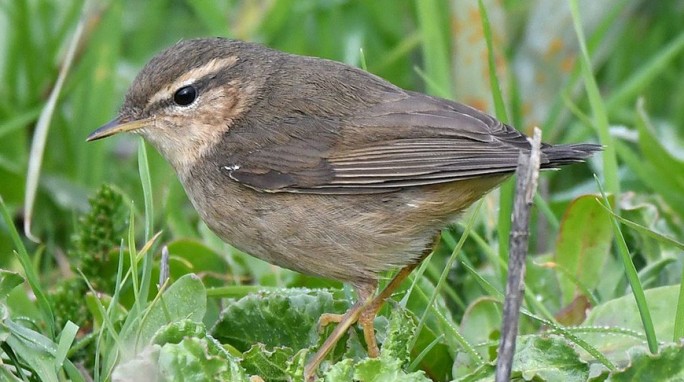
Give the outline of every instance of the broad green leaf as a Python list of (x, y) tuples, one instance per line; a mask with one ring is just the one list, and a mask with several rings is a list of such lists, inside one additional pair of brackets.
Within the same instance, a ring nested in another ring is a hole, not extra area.
[[(255, 345), (243, 354), (241, 365), (250, 375), (258, 375), (265, 381), (281, 381), (285, 382), (293, 380), (301, 380), (303, 377), (303, 365), (305, 362), (305, 358), (308, 353), (307, 349), (302, 350), (296, 354), (293, 349), (285, 347), (278, 347), (271, 350), (266, 349), (264, 345), (260, 343)], [(298, 364), (302, 364), (301, 370), (295, 366)], [(298, 377), (292, 374), (300, 374)]]
[(205, 326), (201, 323), (187, 319), (174, 322), (164, 326), (155, 334), (151, 344), (133, 358), (117, 366), (112, 376), (113, 381), (202, 381), (248, 381), (244, 369), (240, 366), (237, 358), (231, 355), (213, 338), (207, 335)]
[(135, 349), (139, 349), (148, 345), (156, 332), (165, 325), (176, 321), (188, 319), (201, 323), (206, 311), (206, 290), (197, 276), (192, 274), (181, 277), (151, 303), (143, 314), (139, 322), (122, 335), (124, 346), (131, 346), (131, 350), (135, 355)]
[(15, 272), (10, 271), (2, 269), (0, 269), (0, 300), (5, 299), (10, 292), (17, 286), (23, 283), (24, 279), (22, 276)]
[(416, 324), (415, 317), (408, 311), (398, 306), (391, 311), (386, 336), (382, 346), (380, 354), (381, 358), (396, 359), (402, 362), (404, 366), (409, 360), (411, 350), (409, 347), (416, 330)]
[[(481, 297), (470, 304), (465, 312), (460, 325), (459, 332), (463, 334), (467, 341), (472, 344), (484, 344), (489, 343), (494, 344), (489, 346), (479, 346), (475, 348), (484, 360), (491, 360), (496, 357), (496, 349), (497, 343), (491, 341), (499, 338), (501, 323), (502, 309), (500, 301), (491, 297)], [(452, 369), (456, 375), (464, 375), (469, 373), (480, 366), (475, 360), (463, 353), (459, 353), (456, 357)]]
[[(561, 336), (544, 336), (532, 335), (518, 337), (511, 374), (512, 380), (539, 381), (573, 381), (582, 382), (587, 381), (589, 374), (589, 365), (582, 361), (573, 348)], [(491, 362), (481, 366), (470, 374), (454, 380), (456, 381), (494, 381), (495, 367)]]
[(336, 300), (331, 292), (326, 290), (292, 289), (277, 289), (249, 295), (229, 305), (221, 314), (221, 318), (211, 330), (211, 334), (221, 342), (230, 344), (244, 352), (256, 343), (262, 343), (268, 348), (284, 346), (297, 350), (317, 344), (319, 336), (317, 331), (319, 317), (324, 313), (342, 313), (349, 307), (345, 301)]
[(607, 381), (614, 382), (643, 381), (680, 381), (684, 380), (684, 348), (680, 345), (672, 345), (661, 349), (658, 354), (652, 354), (646, 351), (636, 351), (632, 353), (629, 366), (622, 370), (611, 375)]
[(368, 382), (427, 382), (431, 380), (422, 371), (407, 373), (402, 369), (400, 360), (384, 357), (379, 358), (367, 358), (359, 362), (355, 367), (354, 376), (353, 380)]
[(325, 373), (324, 380), (326, 382), (338, 382), (349, 381), (353, 380), (354, 367), (354, 363), (352, 359), (347, 358), (335, 364)]
[(587, 380), (589, 371), (588, 365), (580, 360), (579, 356), (567, 342), (560, 337), (553, 336), (546, 338), (538, 336), (519, 337), (513, 367), (513, 375), (520, 375), (526, 381), (537, 379), (548, 381), (572, 381), (583, 382)]
[(584, 195), (574, 200), (564, 214), (556, 246), (556, 262), (562, 271), (558, 273), (559, 281), (562, 291), (563, 306), (573, 301), (577, 294), (586, 294), (595, 288), (600, 282), (603, 268), (610, 253), (610, 248), (613, 238), (611, 222), (609, 215), (598, 202), (595, 195)]
[(193, 337), (187, 337), (177, 344), (167, 344), (162, 347), (159, 354), (159, 367), (160, 373), (166, 381), (219, 381), (232, 382), (249, 381), (245, 372), (236, 359), (224, 352), (219, 354), (209, 351), (211, 347), (207, 339), (201, 339)]
[(470, 304), (465, 312), (460, 325), (460, 331), (469, 343), (477, 344), (492, 340), (492, 335), (496, 332), (500, 330), (501, 324), (502, 307), (500, 301), (491, 297), (481, 297)]
[[(619, 366), (625, 366), (628, 361), (628, 349), (637, 346), (645, 346), (645, 340), (642, 322), (632, 294), (620, 298), (608, 301), (592, 309), (581, 327), (592, 327), (594, 330), (578, 335), (598, 349), (614, 363)], [(653, 318), (655, 331), (658, 338), (672, 338), (675, 314), (679, 290), (679, 285), (673, 285), (645, 290), (646, 299)], [(615, 328), (619, 330), (610, 331), (609, 328)]]

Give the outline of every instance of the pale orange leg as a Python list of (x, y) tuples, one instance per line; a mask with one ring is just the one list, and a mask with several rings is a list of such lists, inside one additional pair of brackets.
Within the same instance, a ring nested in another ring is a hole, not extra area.
[[(323, 360), (335, 346), (339, 340), (353, 324), (357, 322), (364, 308), (369, 304), (377, 286), (377, 281), (369, 282), (355, 285), (359, 299), (341, 318), (332, 333), (309, 361), (305, 367), (304, 374), (304, 380), (308, 382), (315, 380), (318, 367)], [(325, 324), (336, 321), (335, 315), (324, 315), (320, 324)]]
[[(334, 347), (339, 340), (354, 323), (358, 322), (362, 326), (369, 356), (374, 358), (379, 356), (379, 350), (375, 336), (374, 327), (374, 319), (384, 303), (418, 265), (432, 253), (432, 248), (424, 252), (416, 261), (401, 269), (384, 289), (375, 297), (371, 299), (378, 282), (371, 282), (355, 285), (359, 299), (343, 316), (328, 314), (322, 315), (318, 325), (324, 326), (332, 322), (339, 322), (335, 329), (305, 367), (304, 378), (306, 382), (315, 381), (316, 371), (323, 360)], [(439, 238), (439, 234), (434, 242), (433, 247), (437, 245)]]
[[(383, 290), (374, 298), (369, 303), (362, 311), (358, 320), (363, 329), (369, 357), (374, 358), (379, 357), (379, 350), (376, 339), (374, 329), (374, 320), (384, 303), (410, 274), (425, 258), (429, 256), (432, 250), (426, 250), (423, 254), (417, 261), (408, 265), (400, 270)], [(438, 235), (437, 240), (440, 239)]]

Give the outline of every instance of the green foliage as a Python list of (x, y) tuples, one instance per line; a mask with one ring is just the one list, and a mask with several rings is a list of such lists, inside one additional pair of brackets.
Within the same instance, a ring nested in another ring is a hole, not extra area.
[(144, 380), (153, 381), (161, 379), (171, 381), (195, 380), (230, 381), (248, 381), (245, 372), (239, 365), (237, 359), (225, 351), (217, 341), (207, 335), (204, 325), (192, 320), (180, 320), (168, 324), (159, 328), (150, 344), (137, 354), (136, 357), (120, 364), (113, 373), (113, 379), (118, 380)]
[(62, 328), (69, 321), (73, 322), (81, 327), (88, 327), (92, 325), (92, 320), (90, 316), (83, 297), (87, 290), (87, 285), (82, 279), (74, 277), (63, 281), (56, 286), (54, 290), (50, 292), (50, 298), (55, 315), (55, 323), (58, 328)]
[(113, 286), (113, 279), (110, 280), (103, 278), (103, 274), (111, 274), (111, 254), (121, 243), (121, 239), (127, 227), (128, 209), (124, 203), (122, 194), (104, 183), (93, 197), (89, 199), (90, 211), (80, 218), (77, 230), (72, 239), (72, 250), (68, 252), (72, 267), (81, 271), (97, 290), (111, 290)]
[(610, 376), (609, 381), (614, 382), (622, 382), (644, 380), (664, 381), (668, 380), (673, 381), (684, 379), (684, 350), (681, 345), (670, 345), (660, 350), (658, 354), (654, 355), (646, 352), (637, 350), (631, 354), (629, 367)]
[(292, 289), (267, 291), (249, 295), (228, 306), (221, 314), (220, 318), (211, 331), (212, 335), (224, 343), (228, 343), (243, 351), (248, 349), (252, 344), (261, 343), (269, 347), (284, 346), (299, 349), (315, 345), (318, 340), (317, 329), (318, 318), (322, 313), (339, 312), (344, 312), (349, 306), (346, 302), (335, 299), (332, 293), (323, 291)]
[[(524, 310), (513, 377), (528, 380), (599, 380), (681, 379), (684, 294), (682, 255), (684, 236), (684, 139), (683, 10), (675, 1), (608, 0), (595, 7), (548, 0), (528, 2), (378, 1), (99, 1), (20, 0), (0, 4), (0, 91), (8, 96), (0, 99), (0, 195), (3, 201), (0, 232), (0, 381), (145, 379), (246, 381), (257, 375), (267, 381), (301, 380), (305, 363), (333, 328), (318, 329), (319, 314), (345, 312), (355, 295), (337, 283), (276, 268), (222, 243), (199, 220), (174, 174), (158, 154), (128, 137), (86, 145), (86, 134), (113, 116), (137, 70), (156, 52), (183, 37), (220, 35), (260, 42), (279, 50), (333, 59), (360, 66), (404, 88), (460, 99), (495, 114), (522, 130), (539, 125), (549, 143), (601, 141), (607, 149), (588, 163), (544, 174), (531, 234)], [(368, 359), (360, 330), (351, 330), (323, 363), (318, 375), (322, 381), (408, 381), (493, 380), (506, 266), (511, 185), (488, 197), (468, 222), (445, 230), (441, 246), (412, 280), (401, 287), (375, 322), (382, 356)], [(68, 70), (49, 127), (40, 175), (28, 171), (35, 128), (62, 69)], [(44, 243), (31, 243), (16, 232), (24, 220), (22, 205), (29, 175), (39, 178), (32, 230)], [(64, 67), (65, 52), (80, 21), (87, 25), (72, 65)], [(156, 286), (162, 246), (169, 251), (170, 280)], [(598, 202), (594, 172), (610, 194), (607, 203)], [(651, 315), (652, 325), (639, 314), (634, 295)], [(648, 339), (657, 354), (645, 352)], [(74, 276), (65, 276), (65, 259)]]
[(603, 269), (610, 254), (610, 249), (613, 238), (612, 229), (608, 212), (604, 210), (593, 195), (588, 195), (575, 199), (566, 210), (561, 223), (561, 227), (556, 244), (556, 252), (555, 261), (560, 268), (559, 277), (559, 284), (562, 290), (562, 305), (568, 305), (579, 295), (592, 299), (591, 291), (596, 289), (601, 279)]
[[(108, 291), (114, 289), (115, 275), (112, 269), (112, 255), (120, 244), (121, 238), (126, 229), (127, 217), (127, 209), (124, 204), (122, 195), (111, 187), (103, 184), (89, 201), (90, 210), (79, 219), (78, 225), (72, 240), (72, 247), (67, 253), (73, 272), (81, 272), (95, 289), (101, 291)], [(79, 326), (88, 328), (92, 326), (92, 320), (83, 298), (88, 288), (82, 277), (74, 277), (65, 279), (57, 284), (50, 294), (57, 328), (61, 328), (70, 320)]]

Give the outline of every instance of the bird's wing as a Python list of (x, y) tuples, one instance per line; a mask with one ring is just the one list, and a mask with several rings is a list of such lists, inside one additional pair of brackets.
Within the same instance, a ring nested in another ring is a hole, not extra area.
[(442, 183), (488, 175), (505, 174), (514, 171), (520, 150), (529, 150), (527, 138), (516, 130), (483, 113), (464, 105), (415, 93), (407, 93), (407, 97), (377, 104), (359, 111), (358, 115), (350, 118), (320, 118), (304, 115), (281, 119), (276, 126), (258, 128), (268, 129), (269, 142), (233, 156), (222, 166), (222, 170), (232, 179), (260, 191), (335, 194), (380, 193), (397, 191), (404, 188)]

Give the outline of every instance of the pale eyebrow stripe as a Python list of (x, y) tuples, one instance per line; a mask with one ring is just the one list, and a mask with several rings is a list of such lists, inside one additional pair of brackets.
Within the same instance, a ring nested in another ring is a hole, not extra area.
[(162, 100), (170, 98), (173, 93), (174, 92), (181, 87), (191, 84), (209, 74), (214, 73), (234, 65), (238, 59), (236, 56), (231, 56), (225, 58), (217, 59), (213, 59), (207, 63), (199, 67), (191, 69), (181, 75), (171, 84), (162, 88), (153, 95), (147, 102), (147, 106), (157, 103)]

